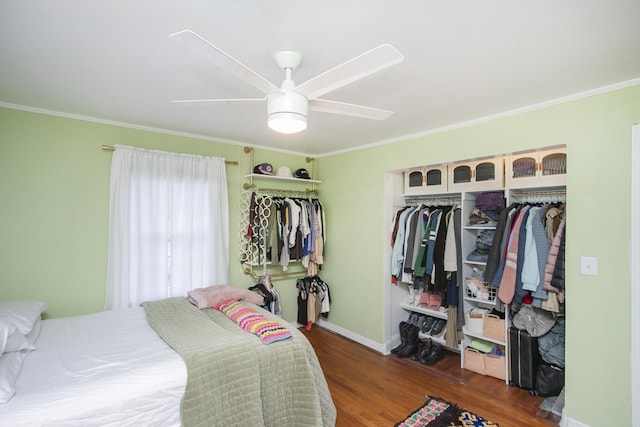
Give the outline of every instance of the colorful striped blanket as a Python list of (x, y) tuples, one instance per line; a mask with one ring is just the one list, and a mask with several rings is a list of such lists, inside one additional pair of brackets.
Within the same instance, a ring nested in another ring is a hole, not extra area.
[(256, 335), (261, 339), (264, 344), (290, 339), (292, 338), (291, 332), (275, 320), (271, 320), (250, 306), (243, 305), (236, 300), (230, 299), (213, 307), (226, 315), (243, 329)]

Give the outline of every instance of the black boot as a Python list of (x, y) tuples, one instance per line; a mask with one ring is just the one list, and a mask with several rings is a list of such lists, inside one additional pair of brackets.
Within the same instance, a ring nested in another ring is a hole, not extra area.
[(401, 343), (396, 347), (391, 350), (391, 353), (395, 354), (407, 344), (407, 329), (408, 323), (404, 321), (401, 321), (399, 325), (400, 334), (401, 338)]
[(442, 347), (438, 344), (433, 344), (431, 353), (429, 355), (424, 358), (420, 358), (420, 362), (427, 365), (433, 365), (442, 360), (443, 360)]
[(421, 351), (418, 352), (414, 354), (411, 358), (411, 359), (415, 361), (419, 361), (423, 358), (425, 358), (431, 353), (432, 349), (432, 341), (429, 337), (423, 341), (423, 345)]
[(407, 328), (408, 329), (407, 336), (407, 344), (401, 349), (396, 353), (398, 357), (404, 358), (409, 357), (414, 354), (417, 350), (418, 346), (419, 328), (415, 325), (409, 324)]

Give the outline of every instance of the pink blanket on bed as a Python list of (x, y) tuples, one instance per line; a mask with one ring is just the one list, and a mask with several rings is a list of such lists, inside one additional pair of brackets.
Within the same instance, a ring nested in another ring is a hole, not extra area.
[(218, 304), (222, 303), (231, 299), (236, 300), (244, 300), (260, 306), (264, 305), (264, 298), (255, 292), (245, 289), (239, 288), (229, 285), (214, 285), (204, 288), (200, 288), (189, 291), (187, 297), (189, 301), (199, 309), (207, 308), (211, 308)]

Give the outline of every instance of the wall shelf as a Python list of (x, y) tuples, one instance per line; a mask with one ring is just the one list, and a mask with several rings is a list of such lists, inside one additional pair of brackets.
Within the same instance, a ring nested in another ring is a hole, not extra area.
[(305, 183), (322, 183), (322, 181), (311, 179), (303, 179), (291, 177), (283, 177), (274, 175), (254, 174), (253, 173), (244, 176), (244, 178), (251, 179), (249, 178), (256, 179), (260, 179), (278, 181), (294, 182)]

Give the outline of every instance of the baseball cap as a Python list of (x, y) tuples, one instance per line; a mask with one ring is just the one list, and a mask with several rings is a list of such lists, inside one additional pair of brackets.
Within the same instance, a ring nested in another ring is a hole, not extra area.
[(269, 175), (273, 175), (273, 168), (271, 164), (267, 163), (262, 163), (260, 164), (255, 166), (253, 170), (254, 173), (257, 174)]
[(310, 179), (310, 177), (309, 173), (306, 169), (302, 168), (298, 169), (294, 172), (294, 177), (301, 179)]
[(280, 166), (277, 171), (276, 176), (282, 177), (286, 177), (290, 178), (293, 177), (292, 173), (290, 168), (286, 166)]

